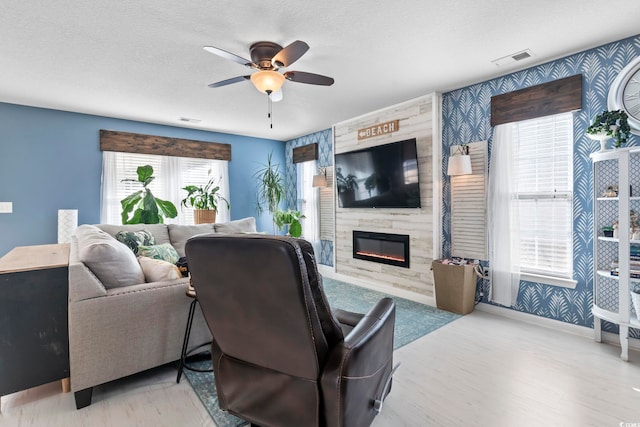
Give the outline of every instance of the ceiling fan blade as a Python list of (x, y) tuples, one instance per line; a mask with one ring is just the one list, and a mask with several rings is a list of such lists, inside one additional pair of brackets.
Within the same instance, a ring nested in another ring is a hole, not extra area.
[(218, 48), (210, 46), (205, 46), (202, 48), (206, 51), (214, 54), (224, 58), (238, 63), (245, 66), (252, 67), (256, 68), (257, 66), (251, 61), (247, 59), (241, 57), (234, 54)]
[(331, 86), (334, 82), (333, 78), (317, 74), (305, 72), (295, 71), (289, 71), (284, 73), (284, 76), (287, 80), (302, 83), (310, 84), (327, 86)]
[(236, 83), (250, 79), (250, 75), (245, 75), (247, 76), (239, 76), (221, 81), (207, 85), (210, 86), (208, 87), (215, 88), (228, 85), (235, 83)]
[(282, 100), (283, 98), (283, 90), (282, 88), (276, 92), (270, 94), (269, 97), (270, 97), (272, 102), (278, 102)]
[(306, 53), (309, 48), (308, 44), (302, 41), (297, 40), (285, 47), (276, 54), (272, 59), (272, 64), (278, 67), (288, 67)]

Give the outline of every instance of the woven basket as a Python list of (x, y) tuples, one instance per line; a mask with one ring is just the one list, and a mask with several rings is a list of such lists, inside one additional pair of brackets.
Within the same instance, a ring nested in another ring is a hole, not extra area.
[(200, 210), (196, 209), (194, 212), (194, 224), (200, 224), (215, 223), (216, 214), (216, 210)]
[(640, 320), (640, 293), (636, 291), (631, 291), (630, 293), (632, 301), (638, 320)]

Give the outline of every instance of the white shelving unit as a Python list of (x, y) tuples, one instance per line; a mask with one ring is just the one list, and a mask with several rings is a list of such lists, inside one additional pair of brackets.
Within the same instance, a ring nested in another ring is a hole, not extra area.
[[(628, 361), (629, 328), (640, 328), (640, 322), (631, 304), (630, 289), (640, 290), (640, 278), (630, 278), (630, 255), (632, 246), (640, 249), (640, 240), (633, 240), (630, 231), (630, 209), (640, 214), (640, 197), (631, 193), (640, 194), (640, 147), (629, 147), (592, 153), (594, 184), (594, 298), (593, 307), (595, 338), (597, 342), (601, 342), (602, 334), (602, 320), (618, 324), (621, 348), (621, 359)], [(619, 225), (618, 237), (604, 237), (601, 230), (603, 226), (610, 226), (617, 220)], [(608, 186), (618, 186), (618, 197), (601, 197)], [(618, 276), (612, 275), (611, 262), (618, 261)]]

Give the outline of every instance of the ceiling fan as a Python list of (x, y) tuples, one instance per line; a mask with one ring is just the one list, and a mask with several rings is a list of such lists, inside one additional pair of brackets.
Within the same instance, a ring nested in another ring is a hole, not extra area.
[(251, 80), (257, 90), (267, 94), (271, 100), (278, 101), (283, 98), (281, 88), (285, 80), (301, 83), (326, 86), (331, 86), (334, 82), (333, 78), (313, 73), (297, 71), (287, 71), (282, 74), (278, 72), (279, 68), (287, 68), (305, 54), (309, 48), (307, 43), (297, 40), (283, 48), (277, 43), (265, 41), (256, 42), (250, 46), (250, 60), (212, 46), (205, 46), (204, 50), (258, 71), (250, 75), (238, 76), (207, 85), (212, 88), (220, 87), (244, 81)]

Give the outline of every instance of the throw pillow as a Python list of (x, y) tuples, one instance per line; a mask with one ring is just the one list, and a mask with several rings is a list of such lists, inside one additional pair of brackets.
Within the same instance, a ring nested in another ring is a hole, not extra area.
[(182, 278), (182, 274), (178, 268), (178, 267), (164, 260), (150, 258), (141, 256), (137, 258), (144, 273), (145, 278), (147, 282), (153, 282), (175, 280)]
[(126, 245), (132, 250), (134, 254), (137, 254), (139, 246), (147, 246), (156, 244), (154, 236), (150, 232), (146, 230), (139, 231), (121, 231), (116, 234), (116, 239)]
[(150, 258), (163, 260), (175, 265), (179, 258), (178, 254), (171, 244), (167, 243), (159, 245), (143, 246), (145, 245), (138, 246), (138, 256), (148, 257)]
[(75, 234), (78, 242), (78, 257), (96, 276), (106, 288), (111, 288), (134, 285), (144, 283), (144, 274), (133, 252), (126, 246), (107, 233), (94, 226), (85, 224), (78, 227)]
[(256, 232), (256, 223), (254, 217), (249, 217), (238, 220), (231, 221), (224, 223), (214, 223), (215, 233), (235, 233)]
[(214, 224), (183, 225), (175, 224), (169, 224), (168, 229), (171, 243), (181, 257), (185, 255), (185, 245), (187, 240), (192, 237), (199, 234), (214, 233)]

